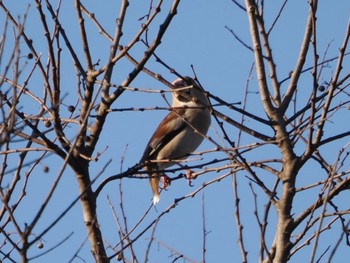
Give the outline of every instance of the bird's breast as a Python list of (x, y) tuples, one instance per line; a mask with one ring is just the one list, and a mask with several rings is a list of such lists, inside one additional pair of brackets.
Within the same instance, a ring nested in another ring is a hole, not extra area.
[[(203, 140), (209, 128), (211, 122), (210, 118), (210, 114), (209, 110), (197, 109), (187, 109), (183, 117), (187, 124), (183, 130), (174, 136), (172, 140), (160, 150), (157, 156), (157, 160), (168, 159), (184, 159), (189, 154), (195, 151), (200, 144)], [(163, 169), (174, 164), (172, 163), (159, 163), (158, 167)]]

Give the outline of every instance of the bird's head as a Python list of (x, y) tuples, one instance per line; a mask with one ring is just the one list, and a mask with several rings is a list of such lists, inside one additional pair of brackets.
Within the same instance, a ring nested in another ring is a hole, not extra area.
[(207, 98), (203, 89), (191, 78), (186, 76), (187, 77), (179, 78), (172, 82), (173, 88), (172, 87), (173, 92), (172, 99), (172, 107), (181, 107), (186, 106), (190, 107), (203, 106), (208, 106), (209, 102)]

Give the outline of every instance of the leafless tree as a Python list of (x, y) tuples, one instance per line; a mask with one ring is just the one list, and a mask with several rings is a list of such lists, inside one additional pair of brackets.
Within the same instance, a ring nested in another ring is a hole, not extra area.
[[(116, 103), (124, 100), (123, 94), (128, 91), (143, 95), (154, 92), (163, 95), (164, 91), (131, 85), (142, 75), (148, 75), (164, 86), (172, 85), (147, 63), (152, 60), (175, 76), (182, 76), (156, 52), (173, 19), (177, 14), (180, 1), (149, 1), (147, 10), (141, 18), (126, 19), (133, 7), (125, 0), (113, 4), (119, 15), (103, 20), (94, 13), (97, 3), (89, 4), (76, 0), (72, 3), (35, 0), (20, 14), (0, 0), (0, 7), (4, 22), (0, 42), (0, 103), (1, 107), (0, 138), (1, 151), (0, 186), (1, 205), (0, 214), (0, 252), (3, 262), (25, 262), (50, 254), (70, 238), (72, 234), (49, 248), (43, 247), (48, 234), (59, 230), (58, 225), (79, 202), (87, 238), (94, 262), (109, 262), (115, 258), (124, 262), (149, 261), (149, 255), (156, 244), (170, 253), (174, 262), (180, 259), (190, 263), (195, 261), (158, 239), (156, 233), (157, 226), (186, 201), (226, 178), (232, 178), (233, 198), (224, 202), (234, 204), (234, 218), (241, 257), (239, 261), (258, 260), (247, 256), (250, 250), (258, 251), (259, 262), (287, 262), (301, 250), (309, 251), (309, 262), (315, 262), (326, 256), (330, 263), (342, 243), (349, 246), (349, 207), (344, 202), (348, 196), (349, 182), (349, 128), (343, 123), (349, 107), (350, 72), (347, 63), (350, 32), (350, 21), (344, 27), (344, 39), (336, 41), (340, 51), (336, 57), (329, 57), (327, 51), (318, 47), (318, 0), (308, 1), (308, 14), (304, 35), (293, 70), (284, 78), (278, 74), (275, 54), (271, 48), (274, 44), (270, 37), (288, 9), (288, 0), (284, 1), (273, 17), (265, 15), (267, 10), (265, 1), (247, 0), (243, 3), (233, 0), (232, 5), (247, 14), (251, 42), (246, 42), (232, 29), (225, 27), (244, 49), (250, 50), (254, 62), (246, 84), (240, 91), (245, 98), (239, 107), (208, 91), (216, 134), (206, 136), (206, 141), (214, 147), (198, 153), (200, 161), (190, 157), (182, 167), (168, 170), (179, 174), (170, 180), (183, 180), (184, 168), (196, 169), (191, 180), (201, 180), (201, 184), (160, 211), (150, 220), (146, 218), (153, 209), (151, 200), (139, 220), (127, 218), (122, 181), (148, 179), (139, 163), (112, 175), (105, 172), (111, 161), (105, 158), (105, 151), (96, 146), (107, 133), (103, 130), (109, 117), (117, 112), (137, 111), (154, 110), (161, 108), (116, 108)], [(64, 180), (76, 184), (78, 190), (60, 212), (48, 221), (46, 215), (63, 197), (55, 197)], [(105, 216), (96, 208), (102, 202), (107, 203), (114, 218), (116, 242), (105, 241), (107, 233), (101, 230), (99, 219)], [(205, 199), (202, 195), (202, 238), (197, 241), (202, 244), (202, 262), (206, 262), (207, 238), (210, 228), (206, 219)], [(338, 226), (342, 234), (320, 253), (319, 244), (333, 226)], [(255, 77), (263, 113), (247, 107)], [(246, 229), (252, 224), (253, 218), (259, 230), (259, 239), (255, 245), (247, 245)], [(253, 214), (242, 213), (242, 199), (251, 199)], [(64, 21), (65, 13), (74, 10), (78, 22)], [(81, 36), (75, 37), (68, 28), (75, 22)], [(69, 251), (73, 260), (81, 260), (80, 249)], [(120, 203), (118, 209), (110, 199), (111, 194), (118, 195)], [(145, 251), (135, 249), (136, 243), (147, 243)], [(114, 191), (108, 192), (107, 201), (101, 198), (112, 184)], [(47, 159), (60, 165), (55, 167), (44, 165)], [(36, 18), (35, 28), (28, 21), (28, 15)], [(29, 205), (33, 207), (30, 216), (23, 215)], [(100, 39), (101, 48), (96, 49), (95, 38)], [(41, 181), (46, 181), (44, 189), (38, 190)], [(331, 67), (331, 73), (326, 76), (325, 67)], [(194, 78), (201, 84), (200, 79), (193, 70)], [(125, 32), (127, 28), (134, 28), (133, 33)], [(66, 82), (74, 76), (76, 83)], [(300, 83), (309, 83), (309, 87), (301, 87)], [(55, 174), (47, 180), (44, 174)], [(114, 81), (113, 75), (118, 75), (119, 82)], [(38, 248), (46, 251), (37, 253)]]

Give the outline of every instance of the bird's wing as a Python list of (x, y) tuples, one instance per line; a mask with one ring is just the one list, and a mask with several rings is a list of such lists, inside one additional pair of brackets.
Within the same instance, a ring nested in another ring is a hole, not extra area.
[(156, 157), (159, 151), (171, 140), (178, 134), (186, 127), (186, 123), (179, 115), (181, 116), (181, 110), (176, 112), (170, 112), (161, 122), (151, 138), (145, 150), (142, 159), (141, 157), (141, 162), (148, 160), (156, 159)]

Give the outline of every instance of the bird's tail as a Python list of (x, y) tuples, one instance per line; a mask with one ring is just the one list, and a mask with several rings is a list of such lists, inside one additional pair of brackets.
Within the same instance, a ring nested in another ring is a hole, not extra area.
[(153, 205), (157, 204), (158, 203), (160, 199), (159, 192), (159, 174), (155, 173), (151, 173), (150, 176), (150, 184), (153, 194)]

